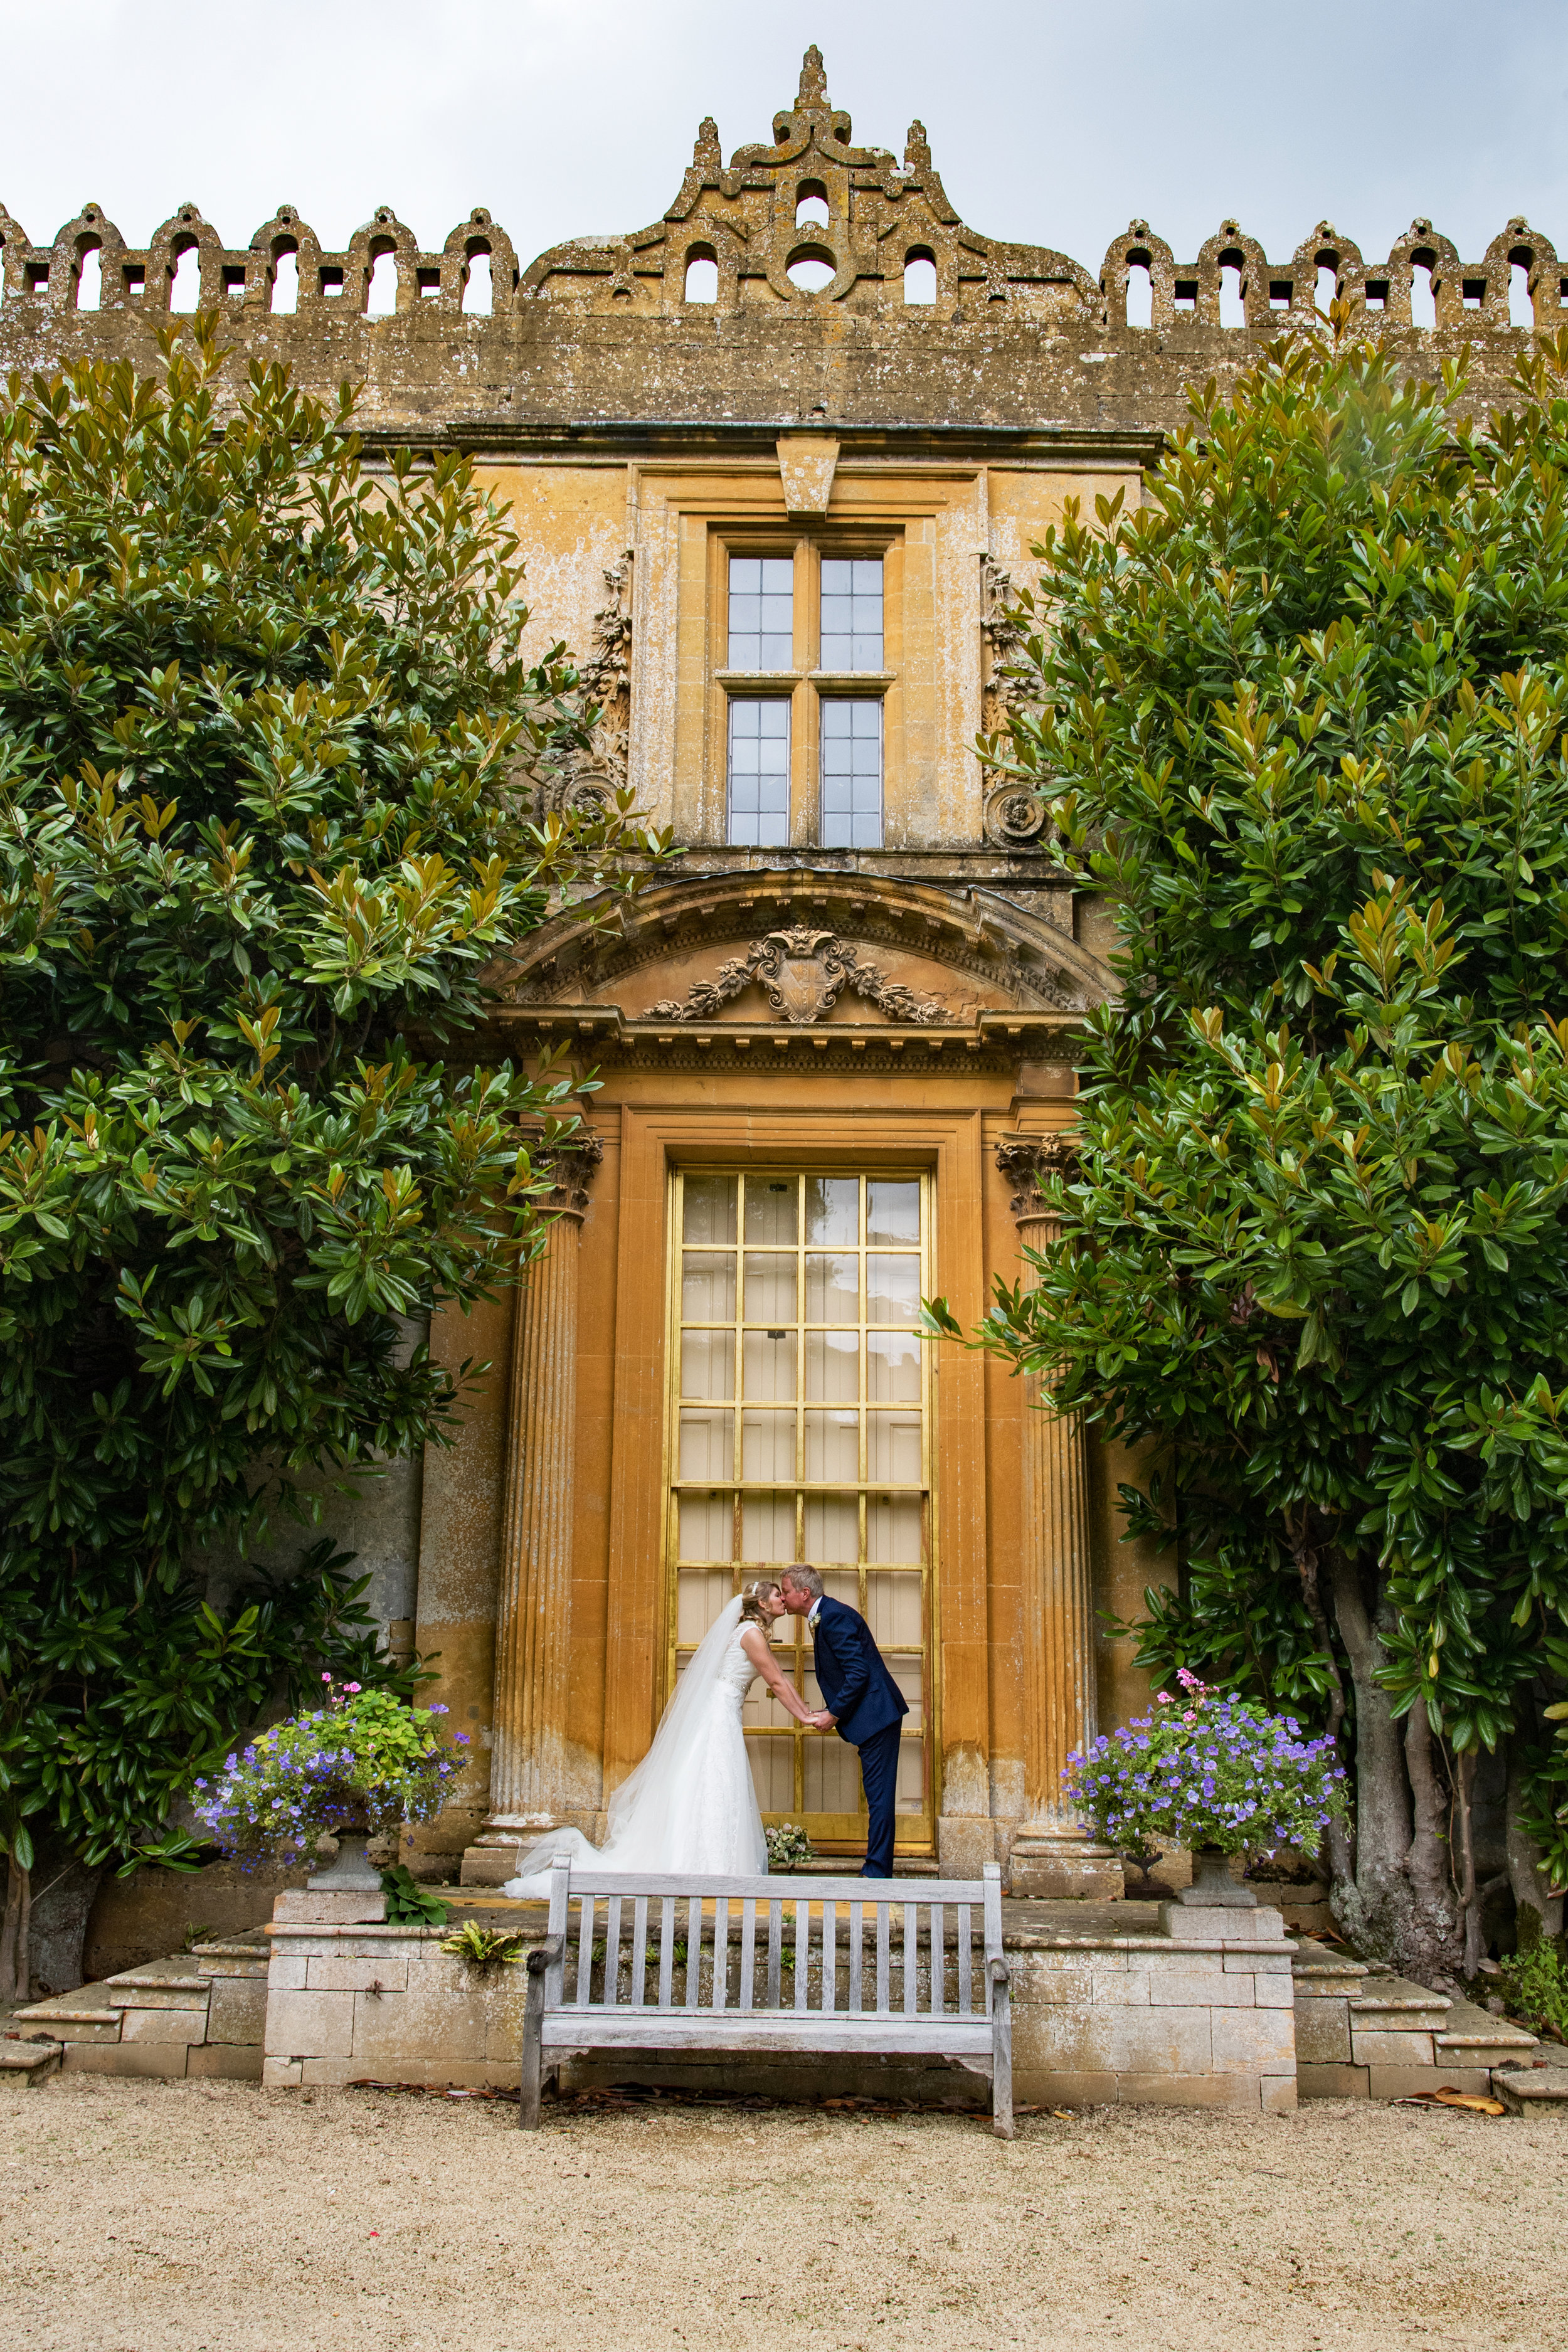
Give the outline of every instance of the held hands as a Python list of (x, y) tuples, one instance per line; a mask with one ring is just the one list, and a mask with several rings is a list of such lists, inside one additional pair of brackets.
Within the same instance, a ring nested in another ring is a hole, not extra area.
[(806, 1727), (820, 1731), (826, 1731), (836, 1727), (837, 1717), (826, 1709), (819, 1709), (806, 1715), (804, 1720)]

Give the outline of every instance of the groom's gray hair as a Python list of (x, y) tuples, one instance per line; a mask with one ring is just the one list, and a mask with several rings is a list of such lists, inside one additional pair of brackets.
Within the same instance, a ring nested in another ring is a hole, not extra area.
[(825, 1588), (823, 1576), (817, 1569), (806, 1563), (794, 1563), (782, 1571), (782, 1580), (810, 1594), (814, 1600), (823, 1597)]

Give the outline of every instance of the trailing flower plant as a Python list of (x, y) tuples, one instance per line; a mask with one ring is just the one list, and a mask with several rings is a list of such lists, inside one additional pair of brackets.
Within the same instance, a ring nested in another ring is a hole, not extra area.
[(467, 1734), (448, 1742), (437, 1719), (447, 1708), (405, 1706), (392, 1692), (351, 1682), (337, 1687), (325, 1675), (322, 1706), (279, 1724), (228, 1758), (217, 1780), (197, 1780), (195, 1812), (221, 1846), (242, 1858), (315, 1859), (322, 1839), (367, 1825), (372, 1835), (395, 1832), (407, 1822), (429, 1820), (439, 1811), (447, 1786), (463, 1768)]
[(1295, 1717), (1275, 1715), (1232, 1694), (1215, 1691), (1184, 1668), (1178, 1674), (1183, 1696), (1159, 1692), (1151, 1714), (1095, 1740), (1086, 1751), (1075, 1751), (1063, 1776), (1075, 1805), (1100, 1839), (1122, 1852), (1144, 1854), (1155, 1844), (1220, 1848), (1226, 1853), (1270, 1853), (1285, 1845), (1315, 1851), (1331, 1822), (1344, 1818), (1346, 1775), (1331, 1738), (1305, 1738)]

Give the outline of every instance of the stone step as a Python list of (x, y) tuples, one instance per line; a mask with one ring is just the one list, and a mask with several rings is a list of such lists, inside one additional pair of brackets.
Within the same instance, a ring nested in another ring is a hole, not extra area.
[(0, 2040), (0, 2074), (30, 2084), (40, 2083), (60, 2068), (63, 2053), (61, 2042), (52, 2040), (25, 2041), (6, 2038)]
[(1568, 2116), (1568, 2064), (1557, 2065), (1548, 2063), (1523, 2067), (1513, 2065), (1494, 2069), (1491, 2082), (1496, 2094), (1514, 2115), (1552, 2112)]

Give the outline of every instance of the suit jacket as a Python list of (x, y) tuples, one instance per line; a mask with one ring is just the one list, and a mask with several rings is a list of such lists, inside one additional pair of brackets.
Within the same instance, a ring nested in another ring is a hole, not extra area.
[(877, 1648), (868, 1625), (859, 1612), (827, 1596), (823, 1597), (814, 1630), (814, 1667), (825, 1706), (835, 1715), (839, 1736), (858, 1748), (908, 1713), (908, 1704)]

